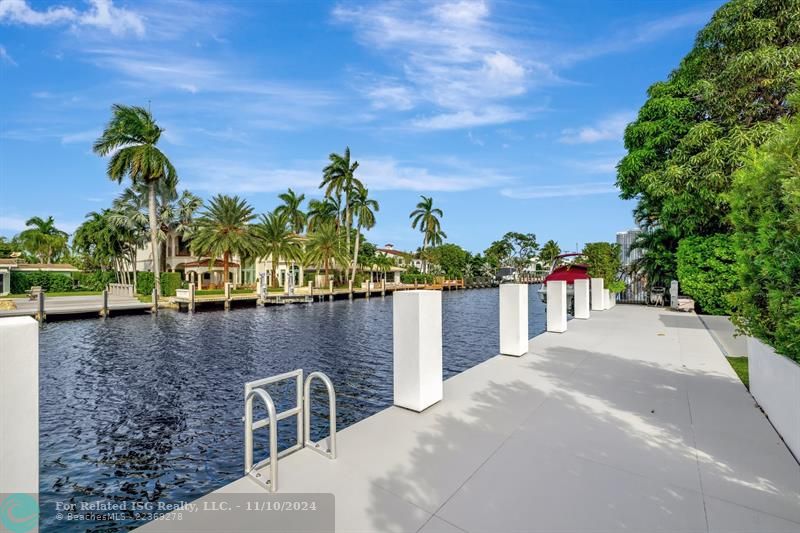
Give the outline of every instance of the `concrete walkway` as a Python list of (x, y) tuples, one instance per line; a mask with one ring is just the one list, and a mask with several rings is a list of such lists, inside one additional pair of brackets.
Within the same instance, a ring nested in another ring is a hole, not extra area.
[[(339, 432), (339, 459), (331, 461), (306, 449), (280, 460), (280, 493), (332, 492), (336, 499), (336, 531), (341, 532), (392, 531), (455, 532), (556, 531), (605, 532), (800, 531), (800, 467), (727, 363), (713, 339), (696, 316), (640, 306), (618, 306), (610, 311), (593, 313), (591, 321), (571, 321), (565, 334), (543, 334), (530, 341), (530, 353), (520, 358), (497, 356), (445, 382), (445, 400), (420, 414), (392, 407)], [(242, 478), (220, 490), (226, 492), (259, 492), (257, 484)], [(169, 522), (150, 522), (144, 529), (170, 531)]]
[[(81, 296), (67, 296), (45, 297), (45, 314), (56, 315), (73, 315), (99, 313), (103, 306), (103, 295), (83, 295)], [(120, 296), (109, 296), (108, 303), (110, 312), (118, 311), (149, 310), (152, 304), (140, 302), (136, 297)], [(0, 317), (17, 316), (31, 316), (36, 314), (38, 310), (38, 301), (25, 298), (17, 298), (12, 300), (17, 307), (13, 310), (0, 310)]]

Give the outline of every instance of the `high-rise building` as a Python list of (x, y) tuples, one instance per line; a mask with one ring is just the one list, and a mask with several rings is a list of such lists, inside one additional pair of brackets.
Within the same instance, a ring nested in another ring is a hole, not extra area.
[(632, 249), (633, 243), (642, 230), (638, 229), (632, 229), (625, 231), (616, 233), (616, 241), (620, 246), (621, 263), (623, 267), (629, 266), (642, 257), (642, 249)]

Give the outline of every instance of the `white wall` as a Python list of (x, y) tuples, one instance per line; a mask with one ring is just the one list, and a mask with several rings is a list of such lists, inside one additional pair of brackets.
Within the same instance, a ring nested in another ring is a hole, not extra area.
[(0, 493), (39, 493), (39, 352), (38, 341), (39, 325), (32, 317), (0, 318)]
[(800, 365), (786, 357), (779, 355), (769, 346), (754, 338), (748, 338), (748, 357), (750, 392), (767, 415), (773, 425), (796, 457), (800, 458)]

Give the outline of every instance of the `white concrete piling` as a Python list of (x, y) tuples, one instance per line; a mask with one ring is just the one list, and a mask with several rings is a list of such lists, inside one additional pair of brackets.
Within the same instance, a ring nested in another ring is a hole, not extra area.
[(31, 317), (0, 318), (0, 404), (0, 493), (39, 493), (39, 330), (37, 322)]
[(567, 285), (566, 281), (549, 281), (546, 288), (547, 294), (547, 307), (546, 311), (547, 315), (547, 331), (560, 333), (567, 330)]
[(441, 291), (427, 290), (410, 290), (395, 293), (393, 297), (393, 329), (394, 405), (419, 412), (441, 400), (443, 395), (442, 346), (442, 299)]
[(574, 282), (574, 318), (579, 319), (590, 319), (590, 285), (588, 279), (576, 279)]
[(501, 284), (499, 288), (499, 319), (500, 353), (504, 355), (521, 356), (528, 352), (528, 284)]
[(600, 311), (605, 310), (604, 299), (604, 278), (591, 278), (591, 311)]

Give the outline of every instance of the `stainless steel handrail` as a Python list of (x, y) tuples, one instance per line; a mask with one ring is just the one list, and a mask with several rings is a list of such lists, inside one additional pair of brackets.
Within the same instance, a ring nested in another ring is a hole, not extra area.
[[(256, 388), (249, 391), (245, 400), (245, 417), (244, 421), (245, 427), (245, 474), (252, 477), (271, 492), (277, 491), (278, 481), (277, 458), (278, 454), (277, 429), (277, 418), (275, 405), (270, 395), (264, 389)], [(261, 475), (257, 470), (262, 464), (253, 465), (253, 432), (255, 428), (253, 421), (253, 399), (257, 396), (262, 400), (267, 410), (268, 416), (266, 423), (270, 426), (269, 431), (270, 459), (268, 459), (270, 468), (270, 479), (265, 482), (261, 480)]]
[[(323, 372), (313, 372), (305, 379), (303, 400), (304, 406), (304, 430), (305, 438), (304, 445), (317, 452), (331, 459), (336, 459), (336, 402), (334, 386), (331, 380)], [(311, 405), (310, 389), (311, 383), (316, 378), (323, 382), (327, 389), (329, 404), (329, 446), (325, 451), (320, 447), (320, 443), (311, 441), (310, 423)]]
[[(331, 380), (322, 372), (312, 372), (304, 382), (302, 368), (290, 372), (246, 383), (244, 389), (245, 395), (244, 436), (245, 445), (244, 472), (272, 493), (278, 490), (278, 459), (306, 446), (331, 459), (336, 459), (336, 406), (335, 391)], [(329, 403), (329, 447), (322, 449), (319, 444), (310, 440), (310, 385), (315, 378), (321, 380), (327, 388)], [(281, 412), (277, 412), (273, 399), (263, 387), (289, 379), (295, 379), (296, 405), (292, 408)], [(297, 440), (295, 444), (278, 453), (277, 425), (279, 421), (292, 416), (296, 417), (296, 430)], [(269, 426), (269, 457), (257, 463), (253, 463), (253, 431)], [(265, 405), (267, 412), (267, 418), (253, 421), (253, 401), (254, 397), (259, 397)], [(265, 481), (259, 471), (268, 465), (270, 469), (269, 479)]]

